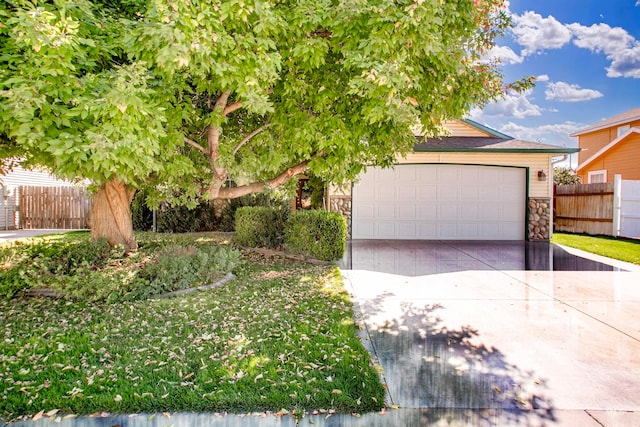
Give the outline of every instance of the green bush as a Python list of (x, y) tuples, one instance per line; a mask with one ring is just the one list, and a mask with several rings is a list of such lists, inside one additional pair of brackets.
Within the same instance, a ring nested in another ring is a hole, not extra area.
[(289, 211), (288, 209), (281, 209), (266, 207), (241, 207), (236, 212), (235, 224), (236, 234), (236, 241), (240, 246), (255, 247), (261, 247), (276, 248), (281, 246), (284, 240), (284, 230)]
[(276, 209), (280, 211), (290, 211), (289, 199), (284, 191), (276, 190), (271, 191), (266, 191), (261, 193), (251, 194), (234, 199), (229, 200), (220, 213), (219, 231), (235, 231), (235, 215), (237, 210), (242, 207), (268, 207)]
[(341, 259), (344, 253), (346, 243), (347, 227), (345, 218), (337, 212), (329, 212), (318, 210), (311, 210), (307, 211), (297, 211), (290, 216), (285, 229), (285, 244), (288, 251), (323, 260), (330, 261)]

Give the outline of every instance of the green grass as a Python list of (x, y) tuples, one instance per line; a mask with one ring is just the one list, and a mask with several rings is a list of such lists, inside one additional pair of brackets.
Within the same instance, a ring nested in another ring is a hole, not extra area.
[(554, 233), (551, 242), (579, 249), (596, 254), (623, 261), (640, 265), (640, 241), (638, 241), (599, 236), (598, 237), (585, 235), (558, 233)]
[[(341, 412), (364, 412), (380, 409), (384, 403), (384, 390), (357, 333), (351, 305), (337, 268), (296, 263), (281, 258), (244, 254), (240, 265), (235, 268), (236, 279), (219, 288), (183, 297), (123, 302), (112, 304), (100, 301), (17, 297), (0, 300), (0, 418), (11, 419), (18, 416), (57, 409), (64, 413), (87, 414), (103, 411), (117, 413), (196, 411), (224, 411), (228, 412), (331, 409)], [(197, 237), (186, 237), (190, 243)]]

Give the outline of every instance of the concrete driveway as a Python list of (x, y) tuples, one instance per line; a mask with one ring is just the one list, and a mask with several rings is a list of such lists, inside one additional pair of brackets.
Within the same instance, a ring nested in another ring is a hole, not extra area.
[(363, 340), (383, 369), (390, 403), (401, 407), (409, 425), (501, 425), (640, 426), (640, 267), (544, 243), (504, 242), (353, 241), (342, 270), (361, 315)]

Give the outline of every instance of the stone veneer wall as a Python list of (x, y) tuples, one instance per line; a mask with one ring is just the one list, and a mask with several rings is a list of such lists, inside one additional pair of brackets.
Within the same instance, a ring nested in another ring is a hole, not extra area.
[(347, 195), (332, 195), (329, 199), (329, 211), (341, 213), (345, 218), (347, 223), (347, 236), (350, 240), (351, 236), (351, 196)]
[(552, 227), (552, 223), (551, 200), (547, 198), (530, 198), (528, 205), (529, 209), (528, 226), (528, 238), (530, 241), (543, 240), (550, 240), (550, 228)]

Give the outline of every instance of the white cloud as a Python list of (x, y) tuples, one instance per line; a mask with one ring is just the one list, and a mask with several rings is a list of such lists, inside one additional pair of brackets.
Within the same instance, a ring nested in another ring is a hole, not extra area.
[(579, 47), (584, 48), (596, 53), (604, 53), (611, 64), (607, 69), (607, 77), (625, 77), (640, 78), (640, 42), (622, 28), (618, 27), (613, 28), (606, 24), (595, 24), (589, 27), (575, 23), (567, 26), (575, 36), (574, 44)]
[(536, 141), (541, 143), (560, 146), (573, 147), (577, 147), (577, 139), (568, 136), (569, 134), (587, 126), (585, 124), (568, 121), (563, 123), (542, 125), (543, 126), (528, 127), (509, 122), (505, 125), (500, 127), (499, 131), (507, 134), (519, 139), (529, 141)]
[(536, 79), (537, 82), (546, 82), (550, 79), (548, 75), (544, 74), (537, 76)]
[(607, 70), (607, 77), (625, 77), (640, 78), (640, 43), (636, 43), (635, 48), (626, 49), (620, 52), (612, 58), (611, 66)]
[(562, 82), (552, 82), (549, 83), (545, 92), (545, 99), (547, 100), (563, 102), (577, 102), (586, 101), (602, 97), (604, 95), (597, 90), (581, 88), (579, 85)]
[(502, 99), (487, 105), (481, 110), (475, 109), (471, 111), (470, 116), (473, 120), (481, 121), (484, 117), (499, 117), (516, 118), (520, 119), (532, 116), (540, 116), (543, 110), (537, 105), (530, 100), (533, 91), (529, 90), (519, 94), (508, 94)]
[(494, 46), (488, 53), (485, 59), (486, 63), (494, 59), (500, 60), (499, 61), (504, 64), (517, 64), (523, 62), (524, 58), (515, 53), (510, 47), (506, 46)]
[[(521, 63), (524, 57), (550, 49), (558, 49), (563, 47), (572, 40), (575, 46), (597, 53), (603, 53), (611, 63), (607, 70), (607, 76), (612, 78), (619, 77), (640, 78), (640, 41), (636, 40), (634, 36), (621, 27), (612, 27), (604, 23), (596, 24), (588, 27), (577, 23), (563, 24), (551, 16), (545, 18), (534, 12), (528, 11), (521, 15), (512, 15), (514, 25), (512, 32), (516, 41), (523, 49), (519, 56), (509, 48), (513, 54), (502, 52), (506, 63)], [(640, 7), (640, 0), (635, 4)]]
[(564, 25), (558, 21), (552, 16), (545, 18), (534, 12), (528, 11), (521, 15), (513, 15), (514, 26), (512, 30), (516, 40), (519, 44), (525, 48), (521, 53), (522, 56), (527, 56), (541, 51), (547, 49), (557, 49), (562, 47), (568, 43), (571, 39), (571, 31)]

